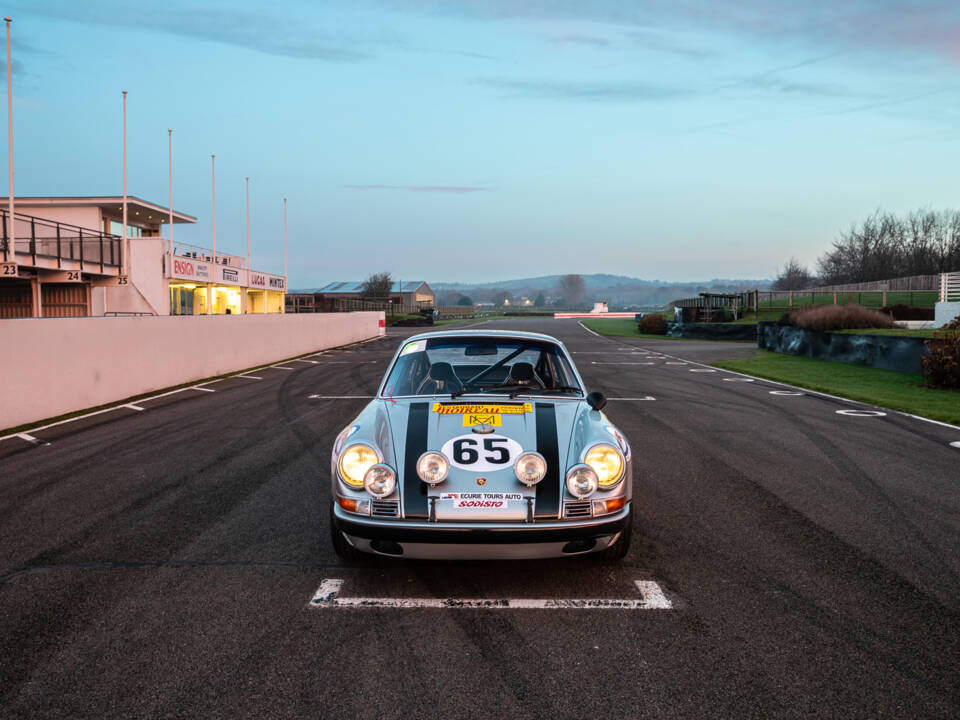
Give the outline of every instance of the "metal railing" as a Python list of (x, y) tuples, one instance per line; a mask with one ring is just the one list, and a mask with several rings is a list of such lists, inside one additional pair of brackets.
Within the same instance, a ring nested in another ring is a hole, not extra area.
[(245, 268), (246, 264), (245, 258), (228, 254), (217, 252), (215, 262), (213, 250), (202, 247), (175, 241), (173, 245), (173, 253), (175, 256), (194, 259), (209, 262), (214, 262), (221, 265), (241, 269)]
[[(16, 255), (30, 255), (30, 264), (36, 265), (38, 257), (55, 259), (59, 269), (64, 260), (78, 261), (82, 264), (98, 264), (101, 272), (107, 267), (120, 267), (122, 237), (70, 224), (16, 213), (13, 226), (15, 255), (10, 259), (15, 261)], [(9, 246), (9, 213), (3, 209), (0, 213), (0, 230), (2, 234), (0, 249), (6, 252)]]
[(949, 302), (960, 301), (960, 272), (954, 272), (952, 273), (943, 273), (940, 277), (940, 283), (939, 302)]

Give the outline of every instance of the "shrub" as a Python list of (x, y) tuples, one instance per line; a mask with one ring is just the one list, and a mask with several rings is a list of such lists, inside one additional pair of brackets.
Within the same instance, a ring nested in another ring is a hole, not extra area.
[(960, 316), (957, 316), (941, 330), (934, 333), (934, 337), (925, 342), (926, 352), (922, 360), (922, 371), (928, 387), (948, 389), (960, 389)]
[(665, 335), (667, 330), (666, 319), (660, 314), (647, 314), (642, 317), (638, 323), (638, 331), (644, 334)]
[(905, 304), (894, 304), (896, 305), (881, 308), (881, 311), (892, 316), (896, 320), (901, 320), (906, 321), (910, 320), (929, 321), (935, 319), (935, 312), (933, 308), (910, 307)]
[(808, 307), (792, 313), (793, 324), (807, 330), (827, 331), (843, 329), (891, 328), (895, 325), (889, 316), (875, 310), (869, 309), (859, 305), (852, 304), (843, 306), (833, 305)]

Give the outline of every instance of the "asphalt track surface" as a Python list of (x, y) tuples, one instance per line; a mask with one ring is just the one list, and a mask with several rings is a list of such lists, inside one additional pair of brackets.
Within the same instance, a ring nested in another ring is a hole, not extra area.
[[(211, 384), (213, 392), (187, 391), (33, 433), (36, 444), (16, 437), (0, 442), (0, 709), (2, 717), (645, 718), (955, 718), (960, 716), (960, 453), (960, 431), (896, 414), (864, 417), (836, 413), (863, 405), (812, 395), (770, 394), (784, 387), (688, 364), (751, 353), (749, 345), (594, 337), (573, 321), (529, 320), (490, 325), (550, 332), (566, 341), (588, 385), (612, 398), (656, 398), (610, 401), (606, 412), (631, 439), (635, 457), (635, 537), (629, 556), (617, 565), (578, 557), (546, 562), (416, 562), (378, 559), (351, 566), (338, 562), (328, 539), (329, 453), (335, 435), (367, 401), (323, 397), (372, 394), (395, 347), (410, 331), (297, 363)], [(390, 598), (636, 598), (635, 580), (654, 580), (674, 606), (669, 610), (589, 609), (311, 608), (308, 603), (322, 581), (342, 579), (344, 595)]]

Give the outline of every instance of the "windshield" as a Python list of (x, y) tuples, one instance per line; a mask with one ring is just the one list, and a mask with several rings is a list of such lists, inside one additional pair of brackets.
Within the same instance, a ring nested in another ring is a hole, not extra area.
[(530, 394), (583, 395), (579, 383), (566, 356), (556, 344), (544, 341), (513, 338), (459, 338), (453, 337), (408, 342), (402, 349), (384, 387), (383, 397), (448, 394), (453, 397), (474, 393), (501, 393), (514, 396)]

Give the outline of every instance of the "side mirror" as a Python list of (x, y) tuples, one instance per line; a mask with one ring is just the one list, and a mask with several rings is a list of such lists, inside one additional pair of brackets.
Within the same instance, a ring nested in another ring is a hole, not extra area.
[(599, 411), (603, 409), (607, 403), (607, 401), (603, 394), (599, 392), (591, 392), (586, 397), (587, 404), (594, 410)]

